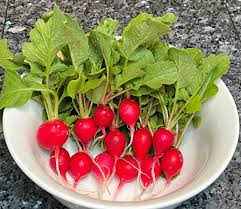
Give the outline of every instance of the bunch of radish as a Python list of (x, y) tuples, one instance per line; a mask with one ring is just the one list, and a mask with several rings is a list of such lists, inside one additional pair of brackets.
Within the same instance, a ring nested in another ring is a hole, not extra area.
[[(80, 179), (86, 176), (92, 171), (99, 184), (99, 197), (101, 198), (103, 191), (108, 188), (108, 184), (115, 175), (119, 179), (119, 183), (115, 197), (124, 184), (132, 181), (137, 180), (145, 191), (152, 183), (153, 185), (163, 172), (168, 183), (180, 172), (183, 164), (183, 157), (179, 149), (173, 147), (174, 143), (174, 135), (172, 131), (165, 128), (158, 128), (153, 134), (144, 126), (138, 128), (135, 124), (139, 121), (141, 112), (140, 106), (136, 100), (130, 98), (126, 98), (120, 101), (116, 117), (114, 111), (106, 104), (97, 106), (93, 113), (93, 117), (80, 118), (75, 121), (73, 129), (74, 134), (78, 141), (79, 145), (78, 152), (70, 157), (68, 152), (63, 146), (68, 139), (70, 130), (64, 122), (56, 119), (52, 120), (48, 120), (39, 126), (37, 133), (37, 139), (40, 146), (45, 149), (52, 151), (50, 158), (50, 167), (67, 183), (66, 173), (69, 172), (73, 178), (74, 182), (72, 186), (75, 190)], [(98, 131), (102, 132), (102, 138), (105, 150), (99, 154), (94, 158), (90, 153), (90, 142), (96, 138)], [(114, 117), (118, 119), (118, 116), (129, 129), (128, 138), (118, 127), (118, 122), (114, 123)], [(153, 146), (154, 154), (150, 154), (150, 151)]]
[[(96, 178), (98, 183), (99, 199), (105, 191), (109, 192), (108, 186), (116, 177), (119, 183), (113, 196), (117, 197), (124, 184), (136, 180), (142, 191), (137, 190), (138, 196), (153, 189), (158, 178), (164, 173), (168, 187), (172, 179), (181, 171), (183, 164), (183, 156), (179, 149), (186, 131), (191, 123), (196, 127), (200, 126), (201, 118), (199, 113), (204, 102), (216, 94), (218, 90), (215, 81), (228, 71), (230, 60), (229, 56), (225, 53), (206, 55), (198, 48), (175, 48), (160, 37), (171, 32), (171, 25), (178, 19), (175, 15), (169, 12), (159, 17), (152, 14), (141, 13), (132, 19), (129, 23), (121, 32), (122, 39), (115, 38), (119, 23), (116, 19), (108, 18), (92, 29), (84, 30), (75, 20), (55, 6), (53, 10), (42, 17), (29, 34), (29, 42), (23, 43), (22, 52), (16, 56), (7, 48), (7, 40), (0, 39), (0, 52), (1, 58), (0, 67), (4, 69), (4, 81), (0, 96), (0, 109), (7, 107), (18, 107), (25, 104), (32, 98), (43, 105), (42, 117), (44, 122), (39, 127), (37, 131), (37, 141), (43, 149), (50, 151), (49, 165), (56, 172), (61, 183), (77, 191), (79, 182), (92, 172)], [(69, 137), (75, 141), (79, 151), (70, 156), (65, 144)], [(99, 155), (93, 156), (91, 150), (96, 148), (96, 143), (102, 151)], [(73, 182), (67, 174), (72, 175)], [(22, 77), (17, 71), (23, 72)]]

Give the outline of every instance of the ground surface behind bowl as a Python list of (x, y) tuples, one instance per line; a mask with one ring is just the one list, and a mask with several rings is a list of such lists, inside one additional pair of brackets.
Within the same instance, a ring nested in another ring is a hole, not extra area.
[[(201, 1), (197, 0), (163, 1), (158, 0), (154, 1), (123, 0), (115, 1), (99, 1), (81, 0), (76, 3), (76, 1), (61, 1), (61, 8), (77, 17), (80, 22), (86, 27), (92, 27), (101, 20), (109, 16), (115, 17), (121, 20), (122, 25), (133, 16), (142, 11), (161, 14), (165, 11), (173, 11), (180, 17), (178, 22), (174, 28), (174, 33), (169, 36), (169, 39), (173, 45), (187, 47), (200, 47), (208, 53), (222, 51), (228, 51), (232, 56), (232, 62), (231, 69), (224, 80), (233, 95), (240, 113), (241, 107), (241, 64), (240, 19), (241, 21), (240, 11), (241, 1), (228, 0), (228, 9), (224, 1), (208, 0)], [(6, 147), (4, 140), (0, 140), (0, 204), (3, 209), (10, 208), (14, 209), (23, 208), (27, 209), (32, 208), (64, 209), (65, 208), (52, 197), (29, 180), (20, 170), (13, 161)], [(241, 145), (239, 144), (233, 159), (226, 170), (214, 184), (194, 198), (184, 203), (179, 209), (195, 209), (208, 208), (232, 209), (241, 208), (240, 192), (241, 179)], [(9, 39), (11, 48), (17, 53), (21, 45), (22, 41), (27, 40), (29, 30), (33, 25), (39, 15), (51, 7), (52, 1), (48, 0), (38, 1), (34, 0), (30, 1), (11, 0), (7, 18), (4, 36)], [(0, 20), (4, 19), (5, 1), (0, 0)], [(0, 24), (0, 31), (2, 28), (1, 23)]]

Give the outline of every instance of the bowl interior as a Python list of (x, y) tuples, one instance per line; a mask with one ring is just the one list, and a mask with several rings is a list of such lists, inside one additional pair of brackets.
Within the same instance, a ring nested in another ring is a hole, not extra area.
[[(178, 177), (174, 179), (169, 187), (165, 187), (165, 180), (161, 177), (155, 186), (153, 193), (159, 195), (151, 199), (151, 191), (144, 194), (141, 202), (132, 202), (138, 193), (138, 184), (134, 182), (126, 184), (119, 194), (117, 200), (123, 202), (113, 202), (112, 199), (119, 181), (115, 178), (109, 187), (112, 196), (106, 192), (102, 195), (104, 200), (96, 200), (98, 185), (92, 174), (79, 181), (78, 193), (74, 193), (71, 189), (65, 187), (60, 184), (56, 174), (49, 168), (49, 153), (41, 149), (38, 145), (36, 139), (36, 131), (38, 126), (41, 122), (41, 111), (42, 107), (37, 103), (31, 100), (25, 105), (19, 108), (5, 108), (3, 120), (5, 138), (9, 149), (14, 159), (22, 170), (37, 184), (52, 194), (60, 198), (73, 203), (94, 208), (118, 207), (133, 208), (142, 208), (165, 207), (185, 200), (196, 194), (212, 183), (221, 173), (225, 168), (233, 155), (238, 139), (239, 126), (237, 110), (231, 95), (224, 83), (220, 80), (217, 84), (219, 88), (218, 94), (204, 105), (201, 113), (202, 119), (201, 127), (197, 129), (190, 127), (184, 139), (184, 142), (181, 148), (184, 156), (184, 165), (181, 173)], [(77, 149), (75, 142), (69, 139), (65, 146), (71, 154), (75, 153)], [(101, 151), (96, 147), (93, 151), (93, 156)], [(71, 185), (72, 179), (68, 174), (68, 180)]]

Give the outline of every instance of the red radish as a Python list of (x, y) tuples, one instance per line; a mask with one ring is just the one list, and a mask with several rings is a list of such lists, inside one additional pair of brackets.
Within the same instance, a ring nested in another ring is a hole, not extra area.
[(112, 125), (113, 120), (114, 116), (114, 113), (112, 109), (107, 105), (102, 104), (97, 107), (94, 112), (93, 117), (95, 124), (100, 128), (102, 132), (102, 136), (100, 136), (96, 138), (95, 139), (91, 146), (92, 147), (100, 140), (104, 138), (106, 135), (106, 128)]
[(69, 171), (72, 176), (74, 179), (74, 184), (73, 186), (75, 189), (80, 179), (81, 178), (85, 176), (91, 171), (92, 167), (92, 160), (89, 155), (84, 152), (78, 152), (72, 156), (70, 160)]
[(104, 144), (106, 149), (109, 153), (115, 160), (120, 157), (123, 153), (125, 148), (126, 143), (126, 139), (124, 134), (120, 131), (117, 129), (113, 129), (108, 132), (104, 139)]
[(140, 108), (138, 104), (135, 100), (128, 98), (121, 100), (119, 107), (119, 113), (121, 120), (127, 124), (130, 128), (130, 141), (127, 147), (126, 146), (126, 150), (131, 146), (133, 139), (133, 137), (135, 129), (135, 124), (139, 118), (140, 114)]
[[(141, 178), (142, 184), (145, 190), (150, 184), (152, 184), (154, 180), (152, 176), (152, 168), (154, 160), (154, 157), (152, 156), (148, 156), (142, 161), (141, 166), (141, 171), (147, 175), (145, 175), (141, 174)], [(160, 176), (161, 170), (161, 168), (159, 162), (156, 162), (154, 168), (155, 179), (156, 179)], [(148, 175), (149, 177), (149, 178), (147, 177)]]
[(96, 134), (98, 129), (93, 119), (91, 118), (82, 118), (77, 120), (74, 125), (74, 132), (77, 137), (78, 138), (80, 142), (82, 142), (85, 148), (87, 150), (88, 142), (94, 138)]
[(130, 155), (127, 155), (119, 159), (118, 160), (116, 164), (116, 175), (119, 179), (119, 183), (118, 187), (116, 191), (115, 198), (117, 194), (120, 191), (124, 184), (132, 181), (137, 177), (138, 173), (137, 167), (138, 167), (137, 161)]
[(114, 166), (114, 161), (112, 157), (109, 153), (105, 152), (103, 152), (101, 153), (95, 157), (94, 163), (93, 166), (93, 171), (94, 175), (98, 181), (99, 183), (99, 197), (101, 200), (103, 192), (103, 185), (105, 185), (105, 187), (109, 193), (110, 193), (107, 186), (107, 181), (112, 175), (113, 170)]
[(113, 110), (108, 106), (106, 105), (99, 105), (95, 110), (93, 116), (94, 121), (97, 126), (101, 128), (106, 128), (112, 125), (113, 120), (114, 116)]
[(54, 119), (55, 120), (50, 120), (46, 121), (40, 125), (37, 131), (37, 138), (39, 145), (43, 148), (47, 150), (55, 150), (61, 148), (63, 145), (67, 140), (69, 135), (69, 131), (68, 127), (64, 122), (60, 120)]
[(143, 128), (139, 128), (134, 134), (133, 139), (133, 150), (135, 155), (138, 162), (140, 162), (145, 158), (151, 147), (152, 141), (152, 137), (150, 133), (147, 129)]
[(183, 156), (181, 152), (177, 149), (175, 148), (173, 148), (166, 152), (165, 152), (161, 159), (160, 163), (162, 171), (163, 171), (167, 179), (167, 183), (169, 183), (172, 179), (175, 176), (180, 172), (183, 165)]
[(56, 151), (54, 151), (52, 152), (49, 160), (50, 166), (55, 172), (57, 172), (56, 165), (57, 164), (61, 176), (63, 176), (66, 181), (66, 174), (69, 168), (70, 160), (70, 156), (67, 150), (63, 148), (60, 148), (59, 151), (57, 159), (58, 159), (56, 163)]
[[(111, 175), (113, 170), (114, 162), (113, 158), (112, 157), (109, 153), (105, 152), (103, 152), (101, 153), (95, 157), (95, 161), (99, 166), (104, 174), (106, 181)], [(104, 180), (100, 170), (96, 165), (93, 165), (93, 171), (95, 176), (99, 182), (103, 182)]]
[(162, 154), (167, 151), (172, 147), (174, 140), (174, 135), (171, 131), (164, 128), (158, 128), (160, 129), (156, 130), (153, 136), (153, 145), (156, 155), (157, 158), (161, 157)]

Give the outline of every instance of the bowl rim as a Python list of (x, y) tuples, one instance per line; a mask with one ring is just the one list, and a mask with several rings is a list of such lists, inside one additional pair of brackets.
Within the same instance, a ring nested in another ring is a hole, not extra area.
[(165, 201), (161, 201), (159, 202), (151, 200), (145, 200), (145, 204), (139, 204), (143, 201), (137, 202), (124, 202), (99, 200), (91, 198), (93, 200), (87, 200), (90, 198), (82, 197), (78, 198), (72, 197), (70, 193), (65, 192), (66, 187), (60, 191), (57, 188), (49, 186), (49, 185), (41, 180), (36, 176), (32, 175), (31, 170), (28, 170), (24, 165), (24, 163), (19, 160), (16, 155), (14, 149), (12, 149), (8, 139), (9, 137), (6, 131), (5, 123), (7, 115), (6, 113), (8, 108), (5, 108), (3, 112), (3, 123), (4, 137), (9, 151), (14, 160), (21, 170), (35, 183), (43, 189), (51, 194), (57, 198), (71, 203), (89, 208), (103, 209), (108, 208), (126, 208), (133, 209), (137, 207), (141, 209), (162, 208), (178, 204), (196, 195), (202, 191), (214, 182), (222, 173), (226, 168), (231, 160), (233, 156), (237, 146), (239, 138), (239, 117), (237, 108), (234, 100), (228, 88), (221, 79), (218, 82), (226, 92), (230, 102), (231, 107), (234, 111), (233, 116), (234, 114), (235, 123), (237, 128), (234, 130), (234, 134), (235, 140), (232, 144), (231, 150), (223, 164), (219, 167), (217, 169), (204, 183), (193, 188), (184, 194), (178, 196), (174, 199), (170, 199)]

